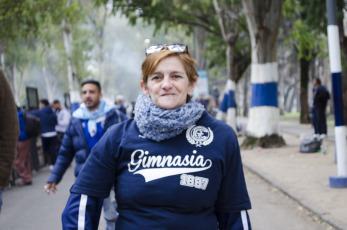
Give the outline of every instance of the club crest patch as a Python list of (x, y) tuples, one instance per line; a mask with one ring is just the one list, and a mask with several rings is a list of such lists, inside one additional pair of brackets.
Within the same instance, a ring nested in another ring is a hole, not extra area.
[(192, 125), (192, 126), (187, 129), (186, 133), (186, 137), (189, 143), (190, 143), (197, 146), (195, 147), (201, 147), (202, 145), (206, 146), (210, 144), (213, 140), (214, 136), (212, 130), (208, 127)]

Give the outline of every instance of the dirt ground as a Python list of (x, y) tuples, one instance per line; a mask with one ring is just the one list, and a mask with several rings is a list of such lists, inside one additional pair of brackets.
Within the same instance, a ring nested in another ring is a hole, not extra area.
[[(347, 188), (338, 189), (329, 187), (329, 176), (337, 175), (337, 166), (335, 162), (335, 151), (334, 142), (328, 141), (323, 141), (323, 147), (324, 151), (316, 153), (300, 153), (299, 149), (301, 141), (297, 135), (288, 134), (284, 133), (283, 136), (286, 142), (286, 146), (281, 148), (263, 149), (258, 147), (250, 150), (241, 150), (242, 157), (244, 166), (261, 177), (280, 190), (298, 202), (305, 208), (311, 211), (321, 219), (327, 222), (338, 229), (347, 229)], [(239, 141), (241, 144), (244, 137), (240, 135)], [(305, 137), (301, 134), (301, 138)]]

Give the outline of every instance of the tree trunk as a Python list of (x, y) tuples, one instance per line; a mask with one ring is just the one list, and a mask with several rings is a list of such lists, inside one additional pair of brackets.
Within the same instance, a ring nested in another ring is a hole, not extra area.
[(0, 63), (1, 67), (5, 72), (5, 58), (1, 42), (0, 43)]
[(104, 91), (105, 95), (107, 95), (108, 87), (106, 83), (106, 74), (105, 59), (104, 44), (105, 42), (104, 33), (107, 17), (107, 10), (105, 5), (105, 8), (103, 12), (101, 24), (96, 26), (98, 26), (99, 27), (94, 29), (99, 31), (98, 35), (97, 39), (98, 39), (99, 52), (99, 56), (100, 74), (100, 82), (101, 86)]
[(76, 70), (73, 65), (72, 58), (72, 38), (70, 26), (65, 23), (65, 20), (63, 20), (62, 23), (63, 34), (65, 50), (67, 55), (67, 72), (69, 85), (70, 97), (71, 103), (79, 103), (80, 101), (80, 94), (77, 85), (77, 77)]
[(237, 68), (234, 61), (235, 61), (236, 52), (235, 51), (235, 45), (238, 38), (239, 28), (240, 27), (230, 22), (234, 20), (227, 15), (233, 14), (231, 10), (229, 10), (227, 5), (222, 0), (222, 7), (220, 7), (218, 0), (214, 0), (214, 6), (216, 11), (219, 18), (219, 22), (221, 33), (225, 42), (227, 46), (226, 53), (226, 58), (227, 76), (230, 81), (227, 81), (227, 85), (224, 91), (224, 95), (222, 103), (223, 104), (227, 104), (233, 106), (219, 111), (219, 114), (217, 114), (217, 119), (223, 120), (224, 115), (227, 123), (236, 130), (236, 108), (234, 103), (229, 103), (223, 102), (225, 100), (230, 100), (235, 101), (235, 83), (236, 83), (235, 79), (239, 79)]
[(248, 101), (249, 85), (249, 78), (248, 73), (246, 77), (245, 75), (244, 90), (244, 100), (243, 104), (244, 104), (243, 116), (246, 117), (248, 116)]
[(53, 95), (52, 88), (50, 87), (52, 87), (49, 77), (50, 79), (48, 71), (47, 72), (45, 64), (42, 68), (42, 73), (45, 83), (45, 87), (47, 95), (47, 98), (49, 102), (53, 102)]
[[(341, 78), (342, 97), (343, 103), (344, 119), (346, 123), (347, 113), (347, 68), (342, 65)], [(338, 21), (339, 32), (341, 49), (342, 53), (344, 53), (345, 57), (347, 54), (347, 37), (344, 36), (343, 25), (343, 21), (341, 17), (341, 20)], [(344, 9), (343, 7), (338, 5), (339, 10), (341, 13)], [(333, 93), (332, 91), (331, 97), (331, 101), (333, 101)], [(343, 6), (345, 5), (343, 2)], [(339, 3), (338, 1), (337, 4)]]
[(20, 106), (21, 105), (20, 101), (22, 93), (23, 84), (23, 80), (24, 74), (22, 70), (19, 70), (19, 76), (17, 84), (17, 86), (18, 92), (17, 90), (18, 104), (16, 105)]
[(17, 105), (21, 104), (19, 103), (18, 90), (18, 76), (17, 72), (18, 72), (16, 67), (16, 63), (13, 63), (12, 68), (12, 76), (13, 92), (14, 98)]
[(205, 56), (202, 52), (206, 49), (206, 31), (203, 29), (199, 27), (194, 27), (194, 31), (193, 35), (195, 48), (195, 58), (197, 62), (197, 69), (200, 70), (206, 70), (207, 68), (207, 62)]
[(280, 134), (279, 121), (278, 94), (278, 78), (277, 47), (276, 47), (278, 31), (282, 14), (282, 7), (284, 0), (267, 0), (263, 1), (253, 0), (243, 0), (242, 2), (246, 12), (246, 16), (251, 39), (252, 51), (251, 79), (252, 87), (252, 98), (247, 127), (247, 138), (243, 146), (248, 146), (247, 141), (255, 138), (262, 139), (263, 146), (270, 147), (275, 146), (277, 147), (285, 144), (283, 139)]
[(304, 58), (302, 58), (298, 61), (300, 61), (300, 123), (303, 124), (309, 124), (310, 122), (310, 114), (308, 100), (308, 91), (309, 73), (309, 69), (310, 61), (309, 61)]

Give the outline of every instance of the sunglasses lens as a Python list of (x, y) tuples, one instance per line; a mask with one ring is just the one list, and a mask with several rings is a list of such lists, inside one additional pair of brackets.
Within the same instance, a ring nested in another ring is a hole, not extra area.
[(185, 52), (187, 48), (187, 46), (182, 44), (172, 44), (170, 45), (154, 45), (148, 46), (145, 50), (146, 55), (152, 54), (160, 51), (165, 47), (163, 46), (167, 46), (168, 49), (172, 51), (179, 52)]
[(171, 44), (173, 45), (169, 45), (168, 48), (169, 50), (177, 52), (184, 52), (186, 48), (186, 45), (180, 44)]
[(153, 46), (148, 46), (146, 49), (146, 55), (151, 54), (157, 52), (159, 52), (163, 47), (163, 45), (151, 45)]

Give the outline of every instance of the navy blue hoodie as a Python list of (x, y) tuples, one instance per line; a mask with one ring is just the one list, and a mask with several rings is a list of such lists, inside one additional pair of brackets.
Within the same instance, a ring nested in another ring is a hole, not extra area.
[(57, 124), (57, 117), (55, 113), (53, 112), (52, 108), (48, 105), (42, 108), (42, 109), (30, 111), (32, 112), (29, 113), (39, 118), (40, 119), (41, 133), (41, 134), (51, 132), (55, 132), (55, 127)]

